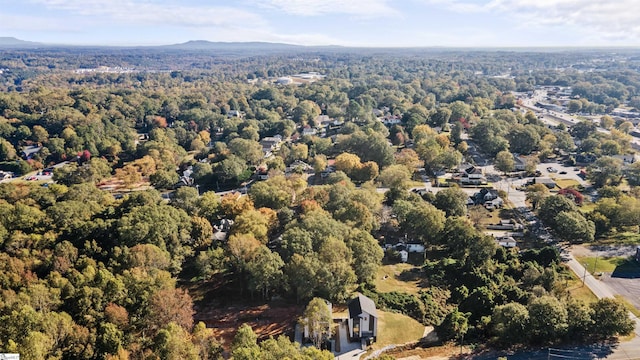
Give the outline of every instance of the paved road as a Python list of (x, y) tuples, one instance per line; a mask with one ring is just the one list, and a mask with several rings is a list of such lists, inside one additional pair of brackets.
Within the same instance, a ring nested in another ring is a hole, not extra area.
[[(501, 356), (506, 357), (510, 360), (541, 359), (591, 359), (630, 360), (640, 359), (640, 319), (629, 313), (630, 317), (636, 322), (635, 333), (636, 337), (630, 341), (611, 344), (598, 344), (576, 347), (565, 347), (555, 352), (551, 352), (546, 349), (537, 351), (525, 351), (514, 353), (495, 353), (468, 357), (474, 360), (484, 360), (495, 359)], [(559, 249), (567, 258), (567, 266), (580, 278), (584, 278), (585, 284), (598, 298), (613, 298), (616, 293), (606, 284), (595, 278), (575, 259), (571, 253), (566, 253), (565, 249)], [(525, 193), (513, 189), (523, 180), (502, 180), (493, 184), (496, 188), (505, 190), (509, 189), (509, 199), (515, 208), (519, 209), (521, 213), (530, 215), (530, 211), (526, 205), (525, 198)]]
[[(574, 118), (571, 114), (554, 111), (544, 111), (542, 120), (553, 125), (557, 125), (560, 123), (571, 126), (581, 121), (581, 119)], [(522, 106), (535, 112), (544, 110), (535, 106), (536, 102), (544, 99), (547, 95), (546, 91), (540, 90), (536, 90), (536, 96), (531, 99), (523, 99)], [(640, 148), (640, 139), (634, 137), (630, 140), (632, 148), (639, 150)], [(606, 134), (610, 134), (610, 131), (598, 126), (597, 131)]]

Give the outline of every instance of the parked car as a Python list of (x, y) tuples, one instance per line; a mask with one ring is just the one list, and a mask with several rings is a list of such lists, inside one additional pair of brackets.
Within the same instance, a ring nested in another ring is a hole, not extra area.
[(558, 171), (556, 169), (551, 167), (547, 167), (547, 171), (551, 173), (554, 173)]

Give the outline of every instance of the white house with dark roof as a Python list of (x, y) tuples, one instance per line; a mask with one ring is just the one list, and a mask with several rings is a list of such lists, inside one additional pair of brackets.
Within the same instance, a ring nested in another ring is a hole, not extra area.
[(378, 317), (376, 308), (372, 299), (360, 294), (348, 303), (348, 314), (349, 312), (348, 325), (350, 338), (354, 340), (358, 339), (365, 340), (372, 339), (374, 342), (377, 336)]

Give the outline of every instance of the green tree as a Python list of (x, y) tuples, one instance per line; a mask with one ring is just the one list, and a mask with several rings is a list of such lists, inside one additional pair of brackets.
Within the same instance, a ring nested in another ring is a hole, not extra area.
[(198, 210), (199, 194), (197, 188), (184, 186), (177, 189), (173, 194), (171, 201), (171, 205), (183, 210), (188, 214), (192, 215), (197, 214)]
[(231, 350), (232, 356), (234, 360), (252, 360), (259, 359), (261, 355), (260, 347), (257, 344), (257, 337), (250, 326), (246, 324), (242, 324), (239, 328), (232, 342)]
[(529, 185), (526, 189), (526, 199), (532, 204), (532, 208), (535, 210), (538, 206), (550, 193), (548, 187), (543, 184), (537, 184)]
[(569, 212), (573, 212), (577, 211), (577, 209), (574, 202), (565, 196), (559, 195), (546, 196), (540, 203), (539, 202), (540, 206), (538, 210), (538, 215), (543, 222), (549, 226), (555, 228), (556, 224), (556, 216), (561, 212), (565, 211)]
[(252, 260), (248, 265), (248, 271), (250, 275), (249, 287), (253, 290), (259, 291), (264, 299), (269, 299), (271, 291), (279, 287), (283, 280), (283, 272), (282, 270), (284, 263), (278, 254), (273, 252), (263, 245), (256, 252)]
[(96, 346), (99, 352), (105, 354), (116, 354), (121, 347), (123, 342), (124, 333), (114, 324), (108, 322), (100, 324), (99, 332)]
[(205, 218), (197, 216), (193, 216), (191, 219), (191, 237), (193, 244), (195, 248), (205, 248), (211, 245), (213, 239), (214, 233), (213, 228), (208, 220)]
[(353, 267), (359, 282), (362, 283), (373, 284), (376, 275), (384, 256), (384, 252), (370, 233), (363, 231), (355, 231), (350, 234), (347, 240), (347, 244), (351, 250), (354, 258)]
[(570, 100), (567, 106), (569, 112), (572, 113), (576, 113), (581, 111), (582, 109), (582, 102), (578, 100)]
[(238, 157), (248, 163), (253, 164), (257, 164), (259, 160), (263, 157), (262, 147), (257, 141), (244, 139), (240, 138), (235, 138), (229, 142), (228, 147), (232, 154)]
[(622, 161), (621, 159), (605, 156), (597, 159), (588, 169), (588, 177), (594, 186), (599, 188), (608, 185), (618, 185), (622, 179)]
[(151, 174), (149, 178), (151, 185), (158, 189), (170, 189), (174, 187), (178, 183), (179, 179), (179, 175), (174, 171), (159, 170), (153, 174)]
[(202, 360), (215, 360), (222, 359), (223, 348), (221, 343), (214, 337), (213, 329), (207, 328), (203, 322), (198, 322), (194, 327), (192, 334), (192, 341), (198, 350), (199, 352), (199, 358)]
[(316, 282), (317, 273), (321, 265), (317, 257), (313, 254), (306, 255), (304, 256), (297, 253), (294, 253), (286, 264), (284, 269), (287, 280), (286, 286), (287, 284), (294, 293), (298, 304), (301, 300), (310, 298), (313, 294), (318, 286)]
[(566, 304), (568, 322), (567, 339), (583, 339), (588, 337), (593, 325), (593, 310), (582, 301), (573, 299)]
[(451, 187), (437, 192), (435, 196), (435, 200), (433, 203), (435, 207), (445, 212), (447, 217), (454, 216), (465, 216), (467, 212), (467, 199), (470, 197), (463, 191), (456, 187)]
[(199, 360), (199, 352), (198, 350), (191, 341), (189, 333), (182, 327), (175, 323), (171, 322), (158, 332), (154, 339), (153, 347), (155, 351), (161, 359), (172, 360)]
[(274, 176), (265, 181), (255, 183), (251, 188), (249, 192), (249, 196), (253, 201), (256, 207), (267, 207), (276, 210), (290, 206), (296, 194), (291, 182), (281, 175), (279, 176)]
[(8, 141), (2, 138), (0, 138), (0, 161), (8, 161), (16, 159), (17, 155), (17, 153), (13, 145)]
[(629, 314), (625, 307), (619, 302), (613, 299), (604, 298), (590, 304), (590, 306), (593, 312), (592, 317), (593, 324), (591, 330), (592, 335), (599, 338), (606, 338), (617, 335), (624, 336), (631, 334), (635, 327), (635, 323), (629, 316)]
[(517, 303), (510, 303), (508, 304), (495, 307), (491, 319), (493, 330), (498, 337), (499, 341), (505, 344), (510, 345), (520, 343), (526, 343), (528, 339), (528, 334), (530, 327), (530, 318), (528, 309), (524, 305)]
[(294, 121), (301, 124), (307, 124), (312, 123), (315, 119), (321, 112), (320, 108), (315, 102), (308, 100), (303, 100), (294, 108), (292, 112)]
[(458, 339), (460, 342), (468, 330), (468, 316), (470, 315), (461, 312), (456, 308), (447, 314), (441, 324), (436, 329), (440, 339), (445, 340)]
[(344, 301), (347, 297), (349, 290), (355, 283), (357, 278), (351, 266), (352, 258), (352, 254), (350, 250), (343, 241), (333, 238), (327, 238), (320, 247), (318, 253), (318, 259), (322, 265), (317, 271), (317, 281), (319, 285), (319, 293), (334, 301)]
[(440, 231), (444, 228), (445, 218), (445, 214), (430, 204), (421, 201), (417, 203), (413, 203), (405, 200), (399, 200), (394, 203), (393, 209), (397, 216), (401, 229), (414, 239), (418, 239), (427, 244), (434, 241), (437, 237)]
[(395, 189), (406, 189), (411, 181), (411, 173), (408, 168), (404, 165), (396, 164), (388, 167), (383, 170), (378, 177), (378, 179), (382, 184), (383, 186)]
[(323, 341), (327, 338), (331, 336), (332, 320), (332, 315), (328, 305), (327, 305), (326, 301), (320, 298), (313, 298), (308, 304), (299, 321), (300, 325), (307, 329), (311, 340), (316, 348), (320, 349)]
[(508, 138), (510, 145), (510, 151), (515, 153), (522, 154), (529, 154), (537, 148), (541, 139), (539, 134), (535, 126), (530, 125), (520, 126), (515, 126), (511, 128), (507, 138)]
[(511, 172), (515, 169), (515, 161), (512, 154), (508, 151), (500, 151), (496, 156), (494, 166), (497, 170), (501, 171), (506, 174), (506, 173)]
[(238, 182), (243, 180), (246, 178), (245, 173), (247, 172), (248, 168), (245, 160), (238, 156), (232, 155), (227, 158), (219, 163), (219, 169), (222, 174), (221, 175), (222, 178), (228, 181), (234, 181)]
[(588, 242), (593, 241), (595, 234), (595, 226), (593, 222), (586, 219), (580, 212), (574, 211), (561, 211), (555, 218), (555, 222), (556, 224), (555, 229), (560, 237), (571, 242)]
[(607, 115), (603, 115), (600, 119), (600, 126), (605, 129), (611, 129), (615, 123), (615, 121), (611, 116)]
[(252, 209), (244, 211), (235, 218), (235, 222), (232, 228), (232, 234), (250, 234), (265, 245), (268, 241), (269, 225), (269, 219), (264, 214), (257, 210)]
[(567, 311), (562, 303), (555, 298), (550, 296), (544, 296), (532, 299), (527, 307), (529, 312), (530, 324), (529, 333), (533, 342), (554, 342), (564, 337), (568, 329), (568, 319)]

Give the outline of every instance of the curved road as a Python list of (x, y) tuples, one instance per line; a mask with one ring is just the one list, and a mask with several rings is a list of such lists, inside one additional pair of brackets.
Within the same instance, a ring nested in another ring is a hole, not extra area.
[[(574, 359), (578, 360), (597, 359), (624, 360), (636, 360), (640, 359), (640, 319), (631, 313), (628, 314), (636, 323), (635, 332), (635, 336), (632, 340), (625, 342), (609, 344), (597, 344), (574, 347), (564, 347), (560, 349), (549, 351), (548, 349), (538, 350), (530, 350), (513, 353), (494, 353), (483, 355), (477, 355), (469, 357), (467, 359), (480, 360), (484, 360), (495, 359), (502, 356), (510, 360), (541, 359), (539, 360), (564, 359)], [(592, 276), (571, 254), (560, 248), (560, 252), (564, 254), (567, 260), (566, 263), (571, 270), (575, 273), (578, 278), (584, 278), (584, 283), (599, 299), (604, 298), (615, 298), (615, 293), (604, 283)], [(523, 213), (529, 211), (525, 201), (524, 193), (516, 191), (511, 191), (509, 198), (513, 205)], [(507, 187), (514, 184), (503, 180), (495, 186), (498, 187), (502, 186)]]

